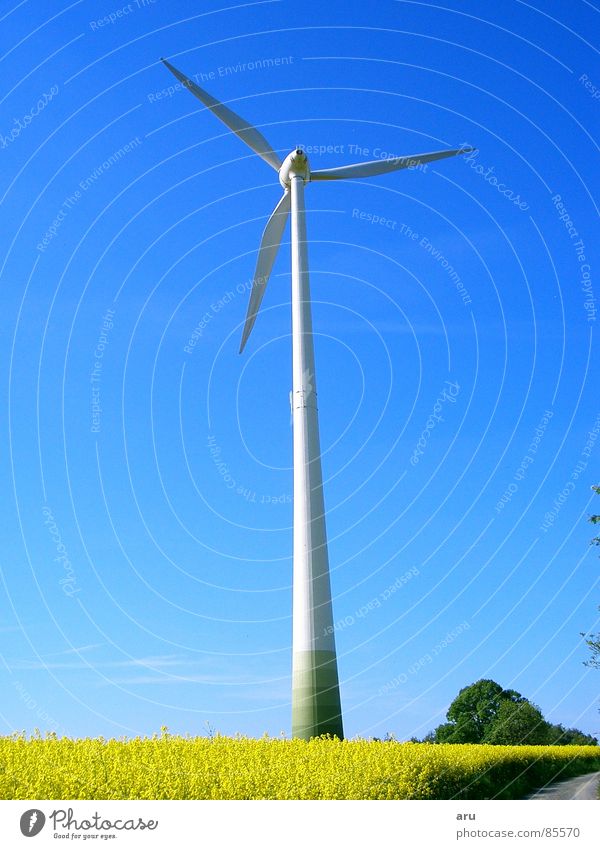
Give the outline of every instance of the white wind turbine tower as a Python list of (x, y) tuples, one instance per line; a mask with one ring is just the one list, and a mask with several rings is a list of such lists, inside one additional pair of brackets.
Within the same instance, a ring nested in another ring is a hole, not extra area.
[(311, 172), (305, 153), (299, 147), (282, 160), (258, 130), (186, 77), (163, 58), (166, 68), (219, 119), (277, 172), (284, 191), (263, 232), (240, 349), (241, 353), (253, 328), (282, 237), (288, 215), (291, 210), (292, 332), (293, 362), (293, 449), (294, 479), (292, 736), (306, 739), (328, 733), (343, 739), (343, 729), (333, 622), (321, 465), (305, 219), (304, 190), (307, 182), (371, 177), (471, 151), (465, 148), (360, 163)]

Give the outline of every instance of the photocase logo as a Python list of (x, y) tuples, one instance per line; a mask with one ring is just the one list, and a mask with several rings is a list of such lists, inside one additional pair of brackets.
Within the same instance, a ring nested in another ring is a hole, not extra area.
[(29, 837), (33, 837), (40, 833), (44, 826), (46, 818), (43, 812), (38, 809), (31, 809), (22, 814), (20, 821), (20, 828), (23, 835)]

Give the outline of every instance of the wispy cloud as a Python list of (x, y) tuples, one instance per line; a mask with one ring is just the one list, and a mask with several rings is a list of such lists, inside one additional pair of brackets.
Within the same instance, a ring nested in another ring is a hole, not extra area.
[(141, 684), (165, 684), (170, 685), (181, 683), (198, 683), (224, 686), (256, 686), (270, 683), (271, 679), (265, 679), (261, 677), (244, 674), (238, 676), (225, 674), (204, 673), (179, 675), (166, 673), (162, 675), (141, 675), (111, 679), (111, 683), (116, 683), (132, 685)]
[(160, 655), (156, 656), (150, 656), (142, 658), (134, 658), (121, 661), (112, 662), (106, 665), (117, 667), (134, 667), (141, 666), (149, 668), (169, 667), (186, 665), (192, 662), (188, 657), (176, 655)]
[(55, 657), (81, 655), (97, 646), (91, 645), (77, 649), (72, 649), (43, 656), (35, 660), (16, 660), (9, 664), (12, 669), (25, 670), (68, 669), (78, 670), (88, 668), (101, 668), (142, 667), (150, 669), (157, 669), (166, 667), (181, 666), (192, 663), (188, 657), (175, 655), (161, 655), (119, 660), (59, 660), (45, 659)]
[(96, 644), (89, 644), (60, 651), (46, 654), (45, 657), (51, 657), (67, 655), (79, 655), (84, 654), (96, 649), (105, 647), (106, 644), (102, 643)]
[(75, 659), (75, 655), (84, 653), (101, 646), (95, 644), (48, 655), (34, 660), (16, 660), (9, 664), (12, 670), (29, 671), (60, 670), (78, 672), (86, 669), (92, 672), (97, 670), (104, 680), (97, 682), (102, 686), (114, 683), (126, 685), (158, 685), (188, 683), (227, 686), (261, 686), (281, 680), (285, 677), (266, 677), (263, 670), (261, 675), (248, 672), (248, 659), (241, 657), (222, 657), (208, 656), (200, 658), (177, 654), (148, 656), (115, 660)]

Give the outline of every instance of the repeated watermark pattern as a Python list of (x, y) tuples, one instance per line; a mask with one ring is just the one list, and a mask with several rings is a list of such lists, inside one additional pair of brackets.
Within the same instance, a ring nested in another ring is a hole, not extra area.
[(79, 182), (79, 186), (82, 191), (86, 191), (98, 180), (100, 176), (107, 171), (114, 165), (118, 163), (122, 158), (142, 145), (142, 141), (138, 135), (114, 152), (105, 160), (93, 169), (90, 174)]
[(398, 233), (407, 239), (414, 242), (438, 263), (445, 272), (461, 297), (463, 304), (468, 305), (472, 303), (472, 299), (459, 274), (443, 253), (430, 241), (428, 237), (420, 234), (409, 223), (399, 223), (396, 219), (391, 219), (379, 213), (358, 208), (353, 208), (351, 215), (353, 219), (373, 225), (380, 226)]
[[(222, 77), (226, 77), (238, 74), (270, 69), (293, 64), (294, 56), (278, 57), (265, 57), (246, 62), (240, 62), (233, 65), (225, 65), (209, 71), (193, 73), (188, 78), (198, 84), (210, 82)], [(181, 82), (177, 82), (151, 92), (146, 95), (148, 102), (153, 103), (170, 98), (188, 87)]]
[(298, 147), (308, 156), (320, 156), (328, 154), (334, 154), (343, 155), (345, 146), (343, 143), (331, 144), (315, 144), (308, 145), (301, 143)]
[(525, 477), (530, 466), (534, 461), (536, 456), (544, 434), (553, 415), (553, 410), (546, 410), (540, 420), (530, 441), (527, 451), (513, 475), (513, 480), (508, 486), (494, 508), (498, 515), (512, 499), (514, 495), (518, 490), (519, 484)]
[(44, 523), (54, 543), (57, 555), (54, 559), (54, 562), (62, 564), (64, 572), (64, 576), (59, 579), (59, 583), (67, 596), (72, 597), (81, 591), (76, 585), (77, 583), (75, 572), (66, 547), (62, 540), (62, 536), (51, 509), (46, 504), (42, 509), (42, 514), (44, 517)]
[(452, 629), (434, 646), (410, 664), (406, 670), (391, 679), (379, 688), (378, 693), (379, 697), (385, 695), (408, 682), (410, 678), (418, 673), (424, 668), (432, 664), (437, 657), (447, 648), (455, 642), (461, 635), (470, 630), (471, 626), (469, 622), (463, 621)]
[(215, 436), (209, 434), (207, 437), (207, 447), (216, 470), (222, 479), (225, 486), (234, 493), (250, 503), (259, 503), (264, 505), (279, 506), (292, 503), (292, 496), (288, 493), (269, 494), (259, 493), (244, 484), (239, 482), (233, 475), (227, 462), (223, 459), (222, 450)]
[[(347, 145), (349, 154), (354, 156), (383, 160), (393, 160), (401, 158), (406, 158), (404, 154), (389, 152), (379, 147), (370, 148), (366, 146), (363, 146), (353, 143)], [(415, 163), (408, 165), (406, 170), (426, 172), (428, 169), (428, 163), (413, 162)]]
[(398, 591), (421, 573), (417, 567), (413, 567), (399, 577), (383, 591), (358, 608), (353, 614), (350, 614), (338, 620), (332, 626), (327, 626), (324, 630), (324, 635), (328, 635), (335, 632), (341, 631), (355, 624), (359, 619), (363, 619), (371, 612), (382, 607), (382, 604), (389, 600)]
[(79, 182), (78, 188), (65, 197), (54, 219), (36, 246), (39, 253), (44, 253), (51, 242), (57, 234), (62, 225), (70, 213), (83, 197), (84, 192), (88, 191), (107, 170), (117, 163), (126, 155), (139, 147), (142, 143), (141, 139), (137, 136), (111, 154), (108, 158), (101, 163), (86, 177)]
[(557, 517), (562, 508), (570, 496), (575, 490), (577, 482), (583, 473), (585, 473), (600, 430), (600, 414), (598, 414), (593, 426), (587, 434), (585, 443), (582, 449), (578, 460), (573, 468), (569, 477), (560, 491), (553, 500), (551, 509), (545, 512), (543, 521), (540, 526), (540, 530), (546, 533), (553, 527)]
[(195, 347), (203, 336), (206, 329), (211, 322), (227, 305), (233, 301), (237, 294), (248, 291), (252, 285), (252, 280), (247, 284), (239, 284), (236, 292), (229, 290), (218, 299), (211, 304), (209, 309), (205, 311), (202, 317), (198, 322), (191, 333), (186, 344), (183, 348), (183, 351), (188, 354), (192, 354)]
[(397, 221), (378, 214), (361, 210), (355, 207), (352, 211), (352, 217), (361, 221), (365, 221), (371, 224), (382, 226), (395, 231), (397, 225)]
[(588, 322), (594, 322), (596, 318), (597, 307), (593, 289), (591, 267), (590, 263), (587, 257), (588, 252), (584, 242), (571, 218), (570, 214), (565, 205), (560, 194), (555, 194), (551, 199), (560, 219), (563, 223), (572, 242), (576, 258), (579, 264), (579, 281), (584, 297), (583, 305), (586, 313)]
[[(286, 432), (292, 356), (289, 332), (290, 216), (260, 328), (243, 359), (236, 353), (248, 302), (261, 232), (281, 191), (276, 172), (219, 121), (158, 61), (161, 53), (265, 136), (280, 157), (300, 146), (316, 169), (369, 161), (416, 163), (412, 151), (453, 150), (470, 135), (473, 150), (440, 163), (411, 164), (420, 173), (308, 186), (306, 198), (317, 370), (322, 369), (321, 434), (332, 565), (332, 618), (317, 624), (347, 644), (342, 695), (349, 705), (346, 735), (380, 733), (389, 708), (393, 732), (403, 739), (415, 714), (422, 729), (461, 686), (465, 660), (487, 678), (515, 641), (510, 628), (498, 627), (539, 579), (539, 569), (507, 574), (502, 610), (491, 604), (481, 634), (469, 616), (469, 581), (444, 582), (479, 546), (492, 553), (511, 535), (516, 563), (536, 544), (540, 562), (594, 560), (586, 517), (600, 453), (600, 416), (589, 359), (597, 313), (593, 122), (600, 102), (600, 78), (586, 26), (591, 4), (563, 4), (560, 49), (548, 33), (549, 17), (532, 6), (504, 21), (498, 4), (483, 17), (461, 16), (465, 44), (486, 46), (440, 77), (434, 59), (445, 22), (428, 28), (429, 39), (385, 26), (390, 12), (373, 4), (373, 28), (362, 28), (354, 9), (327, 30), (312, 26), (303, 6), (251, 0), (248, 4), (178, 4), (149, 0), (116, 0), (97, 4), (69, 4), (50, 22), (43, 3), (17, 3), (1, 23), (7, 35), (0, 150), (4, 157), (5, 327), (10, 357), (10, 498), (22, 497), (23, 523), (8, 523), (7, 550), (33, 554), (5, 583), (33, 662), (10, 658), (12, 628), (0, 627), (16, 721), (74, 732), (139, 734), (138, 702), (185, 733), (209, 718), (228, 734), (274, 732), (290, 695), (281, 675), (290, 635), (270, 623), (290, 614), (281, 570), (268, 567), (246, 585), (213, 587), (211, 598), (188, 591), (187, 566), (199, 544), (211, 554), (217, 572), (248, 559), (261, 535), (283, 540), (282, 562), (291, 558), (292, 433)], [(541, 687), (547, 656), (554, 678), (543, 692), (560, 700), (568, 664), (576, 670), (586, 651), (577, 634), (595, 615), (595, 600), (574, 572), (527, 626), (547, 655), (531, 657), (523, 639), (514, 653), (513, 673), (529, 665)], [(60, 622), (65, 640), (79, 642), (85, 625), (104, 627), (111, 651), (141, 654), (150, 674), (111, 678), (111, 698), (93, 685), (93, 664), (45, 661), (56, 641), (52, 621)], [(183, 617), (203, 620), (202, 657), (155, 658), (158, 647), (186, 639)], [(169, 414), (129, 402), (160, 364), (156, 389)], [(259, 404), (264, 391), (280, 397), (270, 422), (282, 441), (264, 432)], [(219, 171), (202, 174), (211, 153), (230, 145), (234, 161)], [(315, 401), (316, 374), (297, 375), (303, 391), (289, 406)], [(445, 531), (427, 533), (430, 519), (447, 511), (448, 498), (457, 508)], [(115, 534), (105, 535), (87, 518), (107, 508)], [(185, 258), (212, 233), (225, 247), (203, 250), (195, 264)], [(108, 591), (94, 599), (88, 573), (106, 573)], [(252, 666), (258, 681), (272, 673), (280, 682), (264, 689), (240, 674)], [(47, 596), (47, 615), (37, 616), (28, 586)], [(164, 487), (152, 468), (167, 452), (171, 464)], [(399, 620), (419, 597), (409, 641)], [(594, 692), (578, 687), (581, 710), (595, 711)], [(370, 553), (362, 568), (345, 557), (366, 544)], [(118, 568), (125, 552), (132, 569), (127, 593)], [(417, 24), (427, 24), (428, 6), (410, 4)], [(511, 39), (519, 46), (519, 66), (502, 52)], [(163, 563), (172, 564), (169, 592), (162, 592)], [(424, 563), (432, 563), (431, 592), (423, 591)], [(113, 480), (115, 498), (102, 499), (102, 480)], [(280, 712), (259, 712), (276, 691)], [(505, 424), (523, 413), (517, 432), (498, 425), (499, 412)], [(573, 630), (564, 619), (574, 611), (585, 620)], [(200, 477), (189, 494), (192, 456)], [(57, 836), (86, 834), (57, 824)], [(51, 332), (53, 362), (41, 354)], [(555, 398), (527, 389), (555, 386)], [(514, 368), (503, 370), (506, 341)], [(119, 285), (135, 277), (134, 296)], [(418, 286), (400, 286), (408, 270)], [(380, 660), (375, 680), (364, 667)], [(521, 347), (536, 355), (519, 361)], [(50, 441), (60, 434), (59, 457)]]
[[(477, 161), (480, 154), (480, 150), (472, 150), (471, 152), (460, 157), (465, 163), (484, 179), (486, 183), (495, 188), (502, 195), (513, 202), (520, 210), (524, 211), (529, 209), (529, 205), (526, 201), (522, 200), (520, 194), (516, 193), (503, 182), (500, 181), (494, 172), (495, 166), (486, 167)], [(462, 147), (472, 147), (466, 143), (463, 143)]]
[(420, 247), (428, 253), (431, 257), (437, 261), (447, 274), (450, 279), (454, 284), (462, 300), (465, 305), (471, 304), (472, 300), (460, 277), (454, 268), (440, 250), (431, 243), (427, 237), (421, 237), (418, 243)]
[(594, 99), (600, 99), (600, 86), (592, 82), (587, 74), (583, 74), (579, 77), (578, 81), (586, 90), (590, 96)]
[(419, 462), (424, 453), (430, 439), (432, 431), (436, 428), (437, 424), (443, 422), (444, 418), (441, 414), (444, 404), (449, 403), (454, 404), (461, 388), (458, 383), (446, 380), (443, 387), (435, 401), (433, 409), (427, 420), (424, 428), (411, 455), (410, 462), (411, 466), (416, 466)]
[(71, 194), (65, 197), (58, 212), (41, 239), (36, 246), (39, 253), (44, 253), (50, 243), (55, 237), (69, 213), (82, 197), (82, 192), (78, 189)]
[(91, 401), (91, 433), (99, 433), (101, 430), (101, 417), (102, 413), (101, 398), (101, 384), (104, 354), (109, 340), (109, 335), (114, 325), (115, 310), (111, 309), (107, 309), (103, 316), (99, 334), (93, 354), (94, 358), (94, 365), (90, 375)]
[(30, 109), (27, 113), (20, 118), (13, 118), (14, 127), (6, 134), (0, 132), (0, 149), (5, 149), (18, 138), (21, 134), (47, 106), (58, 93), (59, 89), (59, 85), (53, 84), (48, 93), (43, 93), (34, 105)]
[(225, 77), (247, 72), (252, 72), (260, 70), (267, 70), (293, 64), (294, 60), (294, 56), (288, 54), (287, 56), (265, 57), (258, 58), (245, 62), (239, 62), (233, 65), (226, 65), (220, 66), (215, 70), (211, 70), (207, 72), (201, 72), (195, 75), (196, 82), (209, 82), (221, 77)]
[(35, 713), (35, 715), (40, 722), (43, 723), (45, 728), (56, 733), (62, 730), (58, 721), (48, 713), (30, 693), (25, 687), (21, 681), (14, 681), (13, 684), (21, 700), (27, 709)]
[(132, 13), (139, 10), (153, 6), (158, 0), (133, 0), (133, 2), (126, 4), (118, 9), (114, 10), (102, 17), (89, 22), (90, 29), (95, 32), (105, 27), (111, 26), (127, 17)]

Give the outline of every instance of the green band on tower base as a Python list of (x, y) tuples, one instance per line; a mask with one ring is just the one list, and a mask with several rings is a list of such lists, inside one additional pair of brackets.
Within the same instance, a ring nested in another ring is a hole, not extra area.
[(292, 737), (308, 740), (312, 737), (329, 734), (343, 740), (343, 730), (336, 655), (331, 651), (305, 651), (295, 653), (293, 659), (292, 710)]

